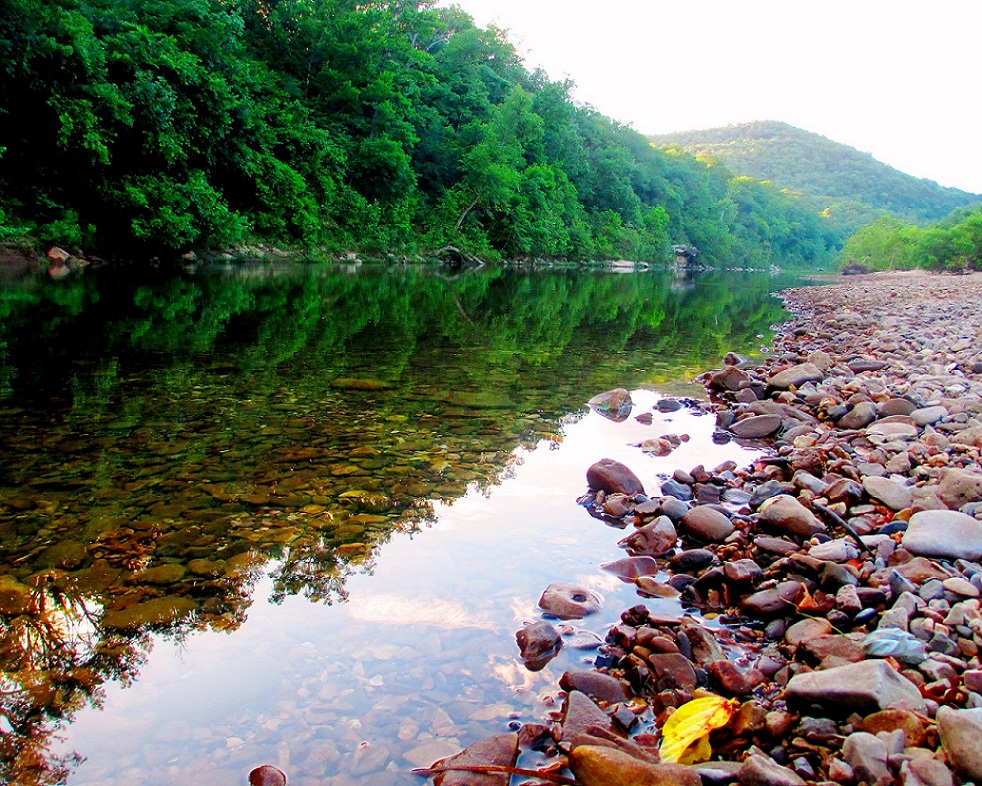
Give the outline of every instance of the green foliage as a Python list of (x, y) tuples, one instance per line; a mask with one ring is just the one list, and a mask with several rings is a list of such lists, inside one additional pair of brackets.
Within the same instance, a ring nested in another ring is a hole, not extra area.
[(979, 202), (982, 197), (902, 173), (864, 153), (821, 136), (772, 120), (713, 129), (655, 136), (650, 139), (659, 146), (676, 146), (708, 162), (720, 162), (738, 174), (773, 183), (800, 194), (805, 202), (826, 217), (842, 239), (885, 214), (921, 226), (939, 220), (958, 208)]
[(956, 211), (948, 219), (926, 228), (922, 228), (886, 217), (860, 230), (847, 241), (842, 253), (843, 264), (860, 263), (873, 270), (925, 268), (936, 271), (959, 271), (982, 270), (982, 207), (977, 209)]
[(459, 8), (436, 8), (433, 1), (258, 0), (9, 0), (0, 10), (0, 164), (1, 234), (28, 226), (45, 240), (121, 256), (225, 247), (255, 236), (292, 244), (412, 252), (453, 244), (490, 259), (510, 257), (666, 259), (672, 242), (696, 244), (714, 265), (824, 263), (833, 247), (812, 207), (800, 200), (749, 192), (760, 186), (730, 184), (731, 174), (688, 156), (654, 150), (643, 136), (570, 99), (571, 84), (550, 82), (541, 72), (528, 72), (500, 29), (478, 29)]

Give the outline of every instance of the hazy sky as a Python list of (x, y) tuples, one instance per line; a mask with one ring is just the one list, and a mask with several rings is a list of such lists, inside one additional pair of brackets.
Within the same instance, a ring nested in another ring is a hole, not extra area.
[(645, 134), (715, 127), (754, 120), (779, 120), (852, 146), (904, 172), (982, 194), (982, 99), (980, 85), (982, 0), (823, 0), (492, 0), (456, 0), (483, 27), (493, 23), (506, 30), (530, 67), (542, 66), (554, 80), (570, 77), (578, 86), (574, 97)]

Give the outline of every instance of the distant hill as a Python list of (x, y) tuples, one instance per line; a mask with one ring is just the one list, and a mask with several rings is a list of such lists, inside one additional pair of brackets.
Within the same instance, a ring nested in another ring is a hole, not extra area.
[(700, 157), (715, 159), (736, 174), (772, 182), (779, 187), (796, 193), (829, 218), (837, 232), (849, 234), (887, 214), (908, 222), (924, 225), (943, 219), (956, 209), (982, 202), (982, 196), (942, 186), (933, 181), (908, 175), (876, 160), (869, 154), (781, 122), (759, 121), (706, 130), (648, 136), (659, 147), (675, 146)]

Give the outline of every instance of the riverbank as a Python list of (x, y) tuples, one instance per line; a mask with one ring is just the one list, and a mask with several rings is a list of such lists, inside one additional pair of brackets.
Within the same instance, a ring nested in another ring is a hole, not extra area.
[[(767, 440), (774, 452), (750, 467), (680, 468), (656, 490), (639, 491), (629, 467), (613, 475), (590, 468), (591, 493), (582, 502), (595, 515), (621, 520), (632, 532), (622, 543), (629, 554), (617, 574), (636, 582), (642, 597), (679, 594), (684, 614), (652, 614), (643, 603), (623, 613), (622, 623), (610, 630), (594, 670), (567, 672), (560, 683), (568, 697), (551, 725), (530, 725), (473, 746), (436, 766), (436, 783), (508, 784), (511, 768), (536, 754), (556, 765), (535, 776), (548, 781), (567, 762), (580, 784), (739, 782), (743, 784), (888, 783), (944, 785), (982, 778), (977, 752), (982, 744), (982, 566), (982, 308), (982, 276), (947, 277), (904, 273), (858, 277), (834, 285), (793, 290), (784, 294), (794, 317), (782, 327), (764, 364), (727, 366), (704, 375), (718, 423), (717, 439)], [(665, 721), (694, 698), (709, 698), (711, 708), (679, 757), (664, 746)]]

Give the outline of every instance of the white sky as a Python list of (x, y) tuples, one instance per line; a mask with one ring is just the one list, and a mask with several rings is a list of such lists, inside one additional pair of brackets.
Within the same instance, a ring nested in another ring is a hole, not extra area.
[(555, 81), (569, 76), (577, 85), (575, 98), (645, 134), (709, 128), (755, 120), (779, 120), (852, 146), (904, 172), (975, 193), (982, 193), (980, 57), (982, 50), (982, 0), (707, 0), (456, 0), (482, 28), (492, 23), (506, 30), (530, 67), (542, 66)]

